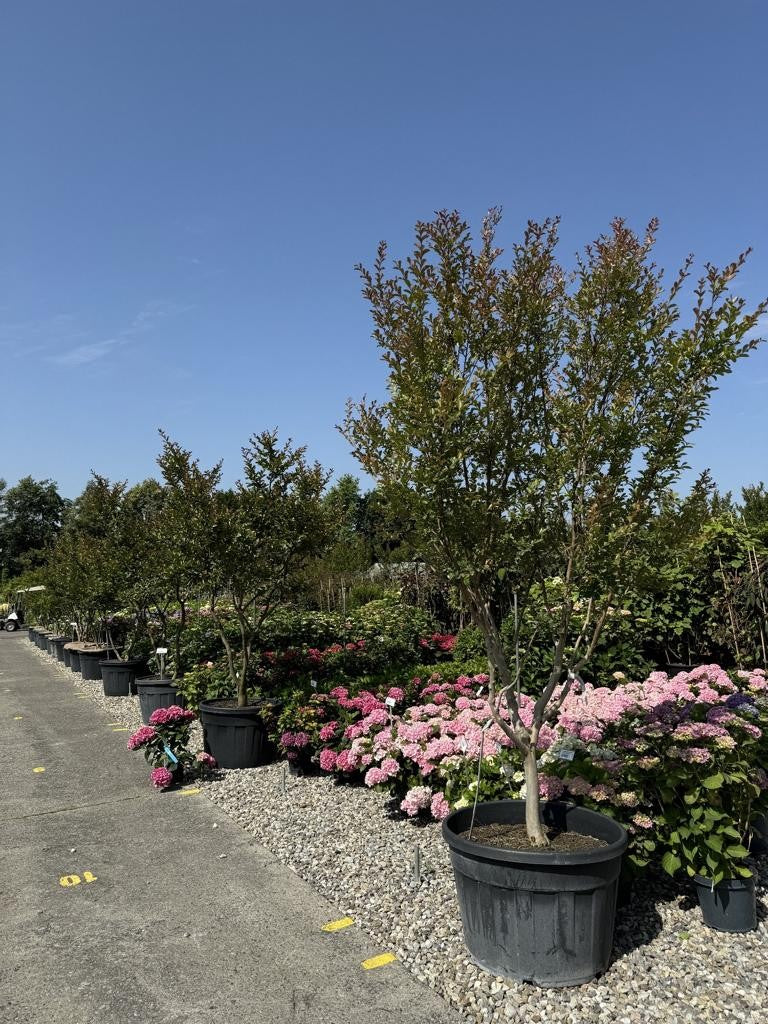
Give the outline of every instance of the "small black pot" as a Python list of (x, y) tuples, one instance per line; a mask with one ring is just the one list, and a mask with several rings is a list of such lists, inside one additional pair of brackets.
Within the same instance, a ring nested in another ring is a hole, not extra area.
[(56, 645), (58, 641), (61, 641), (63, 648), (63, 643), (67, 642), (69, 638), (55, 634), (51, 634), (47, 639), (46, 648), (49, 655), (56, 660), (57, 656), (57, 652)]
[(176, 687), (175, 682), (172, 678), (149, 677), (136, 679), (135, 684), (139, 698), (139, 702), (142, 719), (145, 725), (149, 724), (150, 717), (155, 710), (169, 707), (173, 705), (183, 706), (183, 700)]
[(136, 693), (135, 681), (137, 674), (143, 670), (146, 664), (143, 659), (122, 660), (114, 659), (103, 659), (99, 663), (105, 696), (126, 696)]
[(86, 651), (84, 650), (79, 651), (80, 657), (80, 671), (83, 679), (93, 681), (102, 680), (100, 665), (101, 661), (108, 658), (109, 652), (107, 648), (100, 648)]
[(28, 632), (28, 639), (31, 643), (36, 644), (37, 630), (33, 627), (29, 627)]
[(69, 666), (71, 670), (76, 673), (80, 673), (80, 651), (74, 648), (71, 647), (67, 648), (69, 656)]
[[(621, 825), (606, 816), (562, 802), (551, 802), (541, 805), (545, 826), (585, 834), (604, 840), (608, 845), (580, 852), (557, 852), (542, 850), (513, 851), (485, 846), (460, 837), (470, 827), (472, 807), (455, 811), (444, 820), (441, 832), (450, 849), (466, 943), (477, 964), (492, 974), (549, 987), (561, 987), (585, 984), (607, 969), (612, 949), (619, 874), (628, 837)], [(525, 803), (521, 800), (505, 800), (478, 804), (474, 825), (525, 823)]]
[(230, 701), (203, 701), (200, 705), (200, 716), (203, 730), (204, 750), (213, 756), (220, 768), (250, 768), (266, 763), (265, 752), (267, 737), (267, 730), (262, 717), (262, 705), (252, 705), (244, 708), (232, 707)]
[(62, 651), (62, 657), (65, 667), (71, 668), (71, 652), (69, 648), (64, 644)]
[(755, 930), (757, 926), (755, 878), (725, 879), (712, 888), (711, 880), (696, 874), (693, 880), (705, 924), (715, 930), (733, 933), (743, 933)]

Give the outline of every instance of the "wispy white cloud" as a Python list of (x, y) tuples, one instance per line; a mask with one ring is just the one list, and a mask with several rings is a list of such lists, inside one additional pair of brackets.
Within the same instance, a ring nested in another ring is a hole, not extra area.
[(63, 366), (80, 366), (100, 359), (107, 355), (117, 347), (126, 343), (124, 339), (112, 338), (98, 342), (80, 345), (64, 353), (50, 357), (50, 361)]
[[(82, 343), (66, 351), (49, 356), (49, 361), (62, 366), (79, 366), (105, 358), (127, 344), (134, 338), (154, 330), (165, 320), (188, 311), (194, 306), (162, 300), (156, 300), (145, 305), (132, 319), (129, 324), (118, 331), (114, 336), (100, 341)], [(58, 343), (63, 339), (59, 338)]]

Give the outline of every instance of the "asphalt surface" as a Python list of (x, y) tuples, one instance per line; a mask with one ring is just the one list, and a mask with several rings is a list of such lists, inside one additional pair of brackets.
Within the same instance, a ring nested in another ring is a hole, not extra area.
[(127, 732), (113, 733), (104, 715), (34, 652), (24, 632), (0, 635), (0, 1020), (5, 1024), (220, 1024), (290, 1024), (459, 1024), (459, 1016), (396, 962), (366, 971), (361, 961), (387, 952), (354, 927), (327, 934), (321, 927), (342, 915), (201, 796), (154, 792), (149, 786), (144, 758), (126, 750)]

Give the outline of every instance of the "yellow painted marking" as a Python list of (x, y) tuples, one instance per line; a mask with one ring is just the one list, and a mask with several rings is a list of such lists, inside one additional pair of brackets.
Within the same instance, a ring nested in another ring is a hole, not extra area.
[(190, 788), (185, 788), (178, 791), (178, 795), (195, 795), (200, 793), (201, 789), (197, 787), (188, 787)]
[(121, 732), (130, 731), (129, 727), (120, 727), (118, 728), (112, 728), (111, 731), (114, 732)]
[(353, 918), (349, 917), (344, 917), (340, 919), (332, 921), (321, 927), (324, 932), (333, 932), (344, 929), (354, 924)]
[(14, 720), (22, 720), (23, 716), (14, 716)]
[(97, 878), (91, 871), (83, 871), (82, 878), (77, 874), (73, 874), (62, 876), (60, 877), (59, 882), (62, 887), (71, 887), (79, 885), (83, 880), (87, 883), (95, 882)]
[(33, 773), (42, 773), (46, 771), (45, 767), (39, 766), (32, 769)]
[(396, 960), (395, 954), (388, 952), (368, 959), (362, 962), (362, 967), (367, 970), (373, 969), (384, 966)]

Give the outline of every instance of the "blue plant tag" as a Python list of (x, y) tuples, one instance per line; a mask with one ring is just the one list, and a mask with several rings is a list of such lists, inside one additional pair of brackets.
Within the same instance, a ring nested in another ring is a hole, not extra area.
[(164, 745), (164, 751), (167, 756), (174, 764), (178, 764), (178, 759), (173, 753), (167, 745)]

